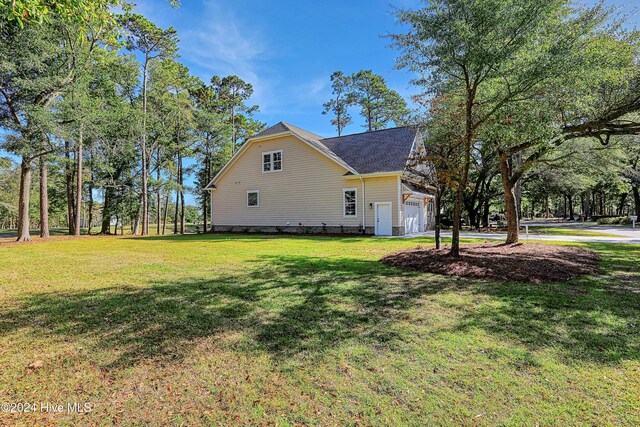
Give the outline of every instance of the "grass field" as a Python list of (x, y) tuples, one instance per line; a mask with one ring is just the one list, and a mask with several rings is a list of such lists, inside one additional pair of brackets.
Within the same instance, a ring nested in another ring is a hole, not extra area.
[(640, 425), (640, 246), (589, 244), (602, 255), (603, 274), (566, 283), (528, 284), (483, 282), (399, 271), (376, 262), (383, 254), (406, 247), (432, 243), (426, 239), (393, 239), (263, 236), (193, 235), (173, 237), (127, 238), (100, 237), (20, 245), (0, 245), (0, 402), (89, 402), (93, 409), (85, 414), (55, 413), (0, 414), (0, 425), (57, 423), (72, 425), (492, 425)]

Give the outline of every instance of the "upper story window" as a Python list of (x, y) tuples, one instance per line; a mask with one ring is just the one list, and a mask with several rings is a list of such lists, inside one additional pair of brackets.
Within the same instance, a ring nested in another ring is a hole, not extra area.
[(353, 188), (348, 189), (343, 189), (343, 216), (346, 217), (357, 216), (357, 189)]
[(276, 172), (282, 170), (282, 150), (276, 150), (278, 151), (264, 152), (262, 154), (262, 165), (263, 173), (270, 172)]

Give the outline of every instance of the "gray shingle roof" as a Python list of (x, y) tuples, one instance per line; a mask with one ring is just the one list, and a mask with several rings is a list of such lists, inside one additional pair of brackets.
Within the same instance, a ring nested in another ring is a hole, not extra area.
[(320, 140), (323, 144), (355, 169), (359, 174), (382, 172), (404, 171), (409, 156), (417, 133), (416, 129), (412, 127), (400, 127), (331, 138)]
[(416, 184), (406, 180), (402, 180), (403, 185), (408, 191), (417, 192), (425, 194), (433, 193), (433, 191), (429, 188), (419, 185)]
[(316, 148), (340, 163), (344, 163), (359, 174), (404, 171), (406, 163), (417, 134), (416, 128), (410, 127), (401, 127), (330, 138), (325, 138), (284, 122), (280, 122), (275, 125), (257, 134), (254, 138), (273, 135), (289, 131), (304, 139)]

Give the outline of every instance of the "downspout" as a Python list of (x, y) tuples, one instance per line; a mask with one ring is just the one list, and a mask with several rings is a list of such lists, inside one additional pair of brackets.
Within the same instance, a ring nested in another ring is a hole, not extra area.
[(364, 180), (361, 175), (360, 177), (362, 190), (362, 215), (363, 235), (366, 231), (366, 212), (365, 208), (366, 204), (366, 200), (365, 185)]

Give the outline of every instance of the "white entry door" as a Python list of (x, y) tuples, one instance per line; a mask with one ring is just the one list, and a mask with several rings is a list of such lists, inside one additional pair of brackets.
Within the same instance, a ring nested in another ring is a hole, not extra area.
[(404, 208), (405, 226), (405, 233), (410, 234), (417, 233), (421, 231), (421, 201), (413, 199), (405, 202)]
[(376, 203), (375, 208), (375, 222), (376, 220), (375, 229), (375, 235), (390, 236), (392, 235), (392, 206), (391, 202), (385, 202), (383, 203)]

